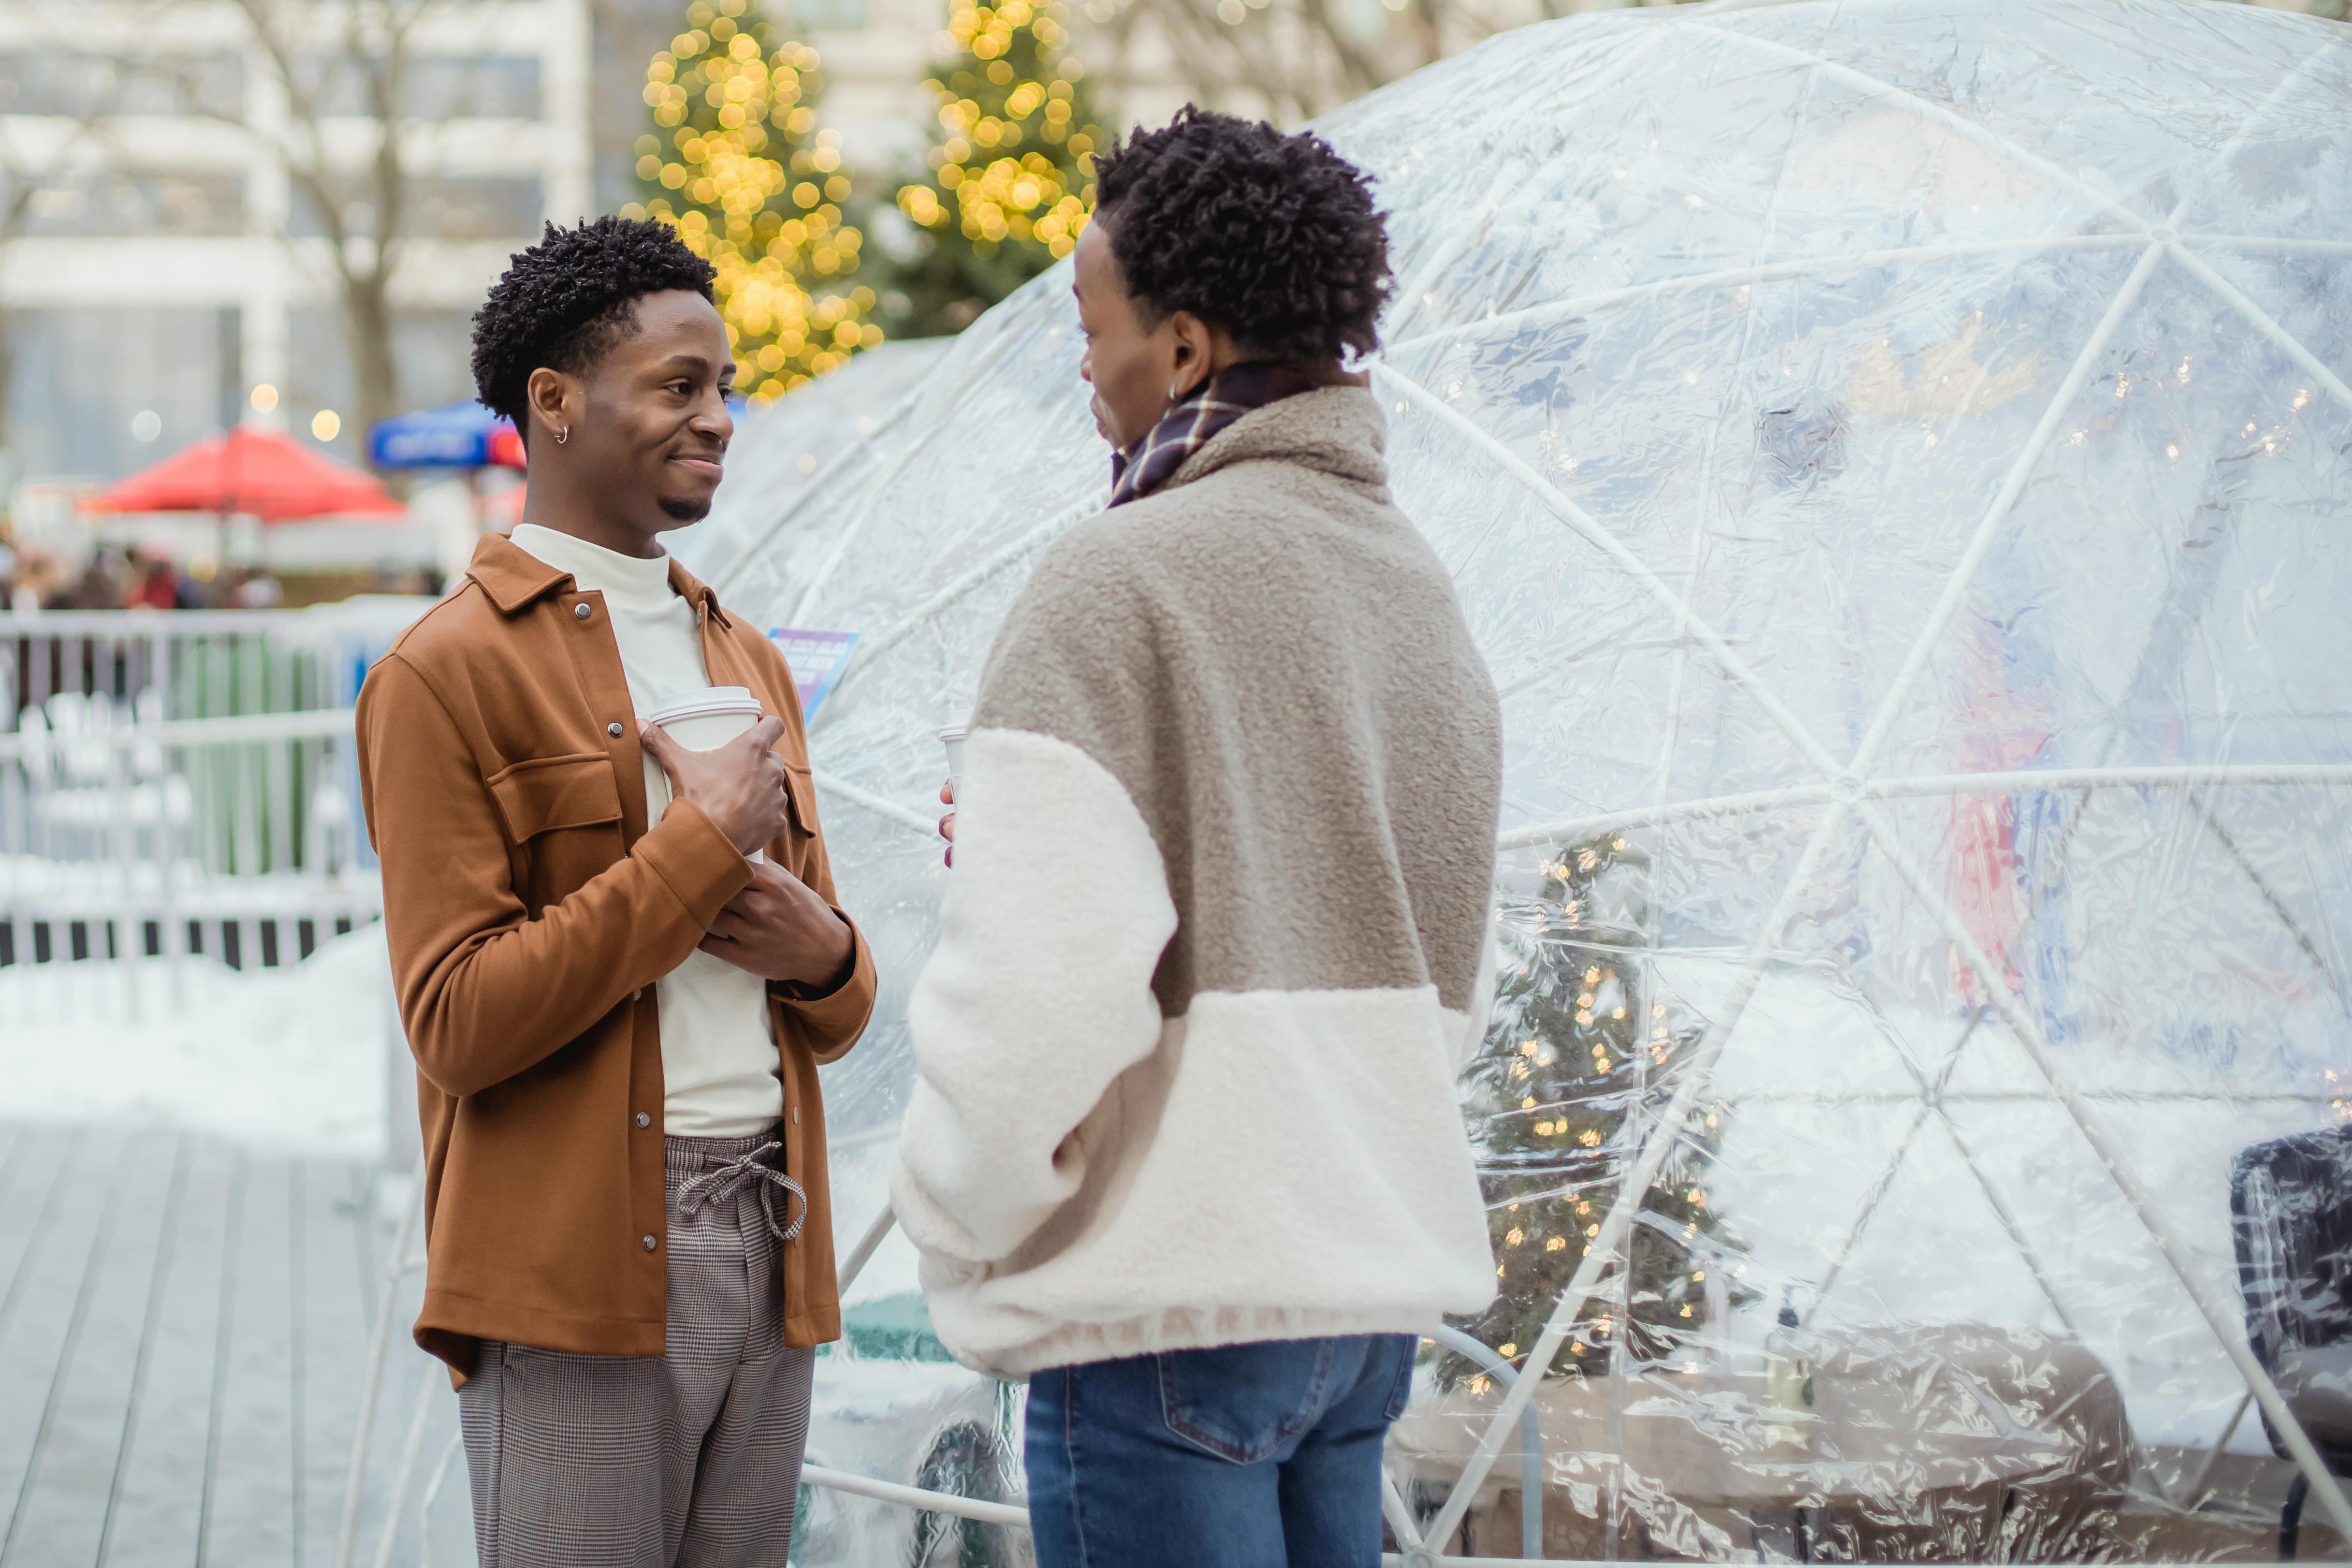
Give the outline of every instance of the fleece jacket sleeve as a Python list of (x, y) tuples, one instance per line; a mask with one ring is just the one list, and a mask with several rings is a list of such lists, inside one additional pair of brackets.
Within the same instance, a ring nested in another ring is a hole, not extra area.
[(1073, 1135), (1118, 1075), (1157, 1048), (1162, 1022), (1150, 981), (1178, 920), (1157, 846), (1126, 792), (1102, 765), (1067, 741), (1013, 730), (976, 730), (968, 739), (960, 791), (956, 859), (943, 909), (941, 939), (912, 994), (909, 1016), (919, 1075), (903, 1128), (892, 1193), (898, 1218), (918, 1247), (937, 1263), (976, 1267), (1008, 1257), (1079, 1188), (1087, 1153)]
[(626, 856), (562, 900), (532, 914), (514, 886), (513, 859), (496, 802), (458, 726), (422, 676), (395, 653), (372, 669), (357, 704), (359, 759), (366, 821), (383, 868), (385, 923), (403, 1023), (421, 1073), (448, 1095), (474, 1094), (534, 1066), (583, 1033), (633, 991), (668, 973), (694, 950), (722, 907), (751, 879), (751, 867), (706, 813), (677, 801)]
[(1122, 573), (1118, 530), (1084, 527), (1050, 550), (1008, 614), (983, 670), (959, 782), (956, 845), (939, 944), (914, 988), (908, 1013), (919, 1075), (904, 1123), (892, 1196), (900, 1223), (926, 1257), (927, 1273), (967, 1271), (1009, 1258), (1080, 1189), (1088, 1154), (1078, 1131), (1121, 1074), (1158, 1048), (1163, 1021), (1151, 982), (1179, 918), (1147, 803), (1132, 793), (1160, 710), (1152, 605)]

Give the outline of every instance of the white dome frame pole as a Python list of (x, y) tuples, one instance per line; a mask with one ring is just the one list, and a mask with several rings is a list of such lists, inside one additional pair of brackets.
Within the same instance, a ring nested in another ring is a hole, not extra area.
[[(2152, 243), (2148, 232), (2137, 228), (2128, 232), (2063, 235), (2024, 241), (1960, 241), (1927, 246), (1875, 249), (1742, 266), (1629, 285), (1493, 315), (1389, 344), (1374, 364), (1416, 349), (1553, 320), (1587, 314), (1595, 310), (1670, 294), (1909, 263), (1928, 262), (2020, 252), (2123, 249)], [(2181, 247), (2194, 247), (2296, 255), (2352, 255), (2352, 242), (2213, 233), (2181, 233), (2173, 242)]]
[[(1900, 1051), (1895, 1053), (1918, 1085), (1916, 1115), (1874, 1182), (1867, 1190), (1843, 1243), (1820, 1280), (1811, 1286), (1813, 1296), (1808, 1317), (1831, 1293), (1929, 1117), (1942, 1112), (1943, 1094), (1966, 1047), (1982, 1023), (1990, 1008), (1981, 1004), (1971, 1012), (1958, 1037), (1948, 1050), (1932, 1083), (1926, 1079)], [(2027, 1263), (2064, 1327), (2074, 1332), (2074, 1325), (2044, 1280), (2042, 1272), (2029, 1256)], [(1984, 1180), (1964, 1146), (1959, 1151), (1981, 1184)], [(2008, 1225), (2011, 1216), (2000, 1211), (2000, 1217)], [(2012, 1239), (2023, 1245), (2012, 1229)]]
[[(1863, 781), (1860, 799), (1877, 800), (1953, 795), (2026, 793), (2112, 788), (2193, 787), (2199, 784), (2245, 785), (2324, 785), (2352, 783), (2352, 763), (2192, 763), (2147, 766), (2128, 765), (1883, 777)], [(1626, 827), (1825, 804), (1834, 796), (1832, 784), (1801, 784), (1776, 789), (1675, 802), (1654, 807), (1589, 815), (1512, 830), (1498, 836), (1497, 850), (1523, 848), (1577, 839)]]

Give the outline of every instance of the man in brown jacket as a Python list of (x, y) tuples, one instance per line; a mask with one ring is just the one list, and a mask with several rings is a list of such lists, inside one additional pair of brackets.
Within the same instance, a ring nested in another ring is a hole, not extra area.
[[(515, 420), (531, 457), (528, 504), (513, 539), (484, 539), (462, 585), (414, 626), (370, 674), (358, 705), (362, 777), (404, 1023), (418, 1066), (430, 1264), (416, 1342), (449, 1363), (459, 1392), (484, 1568), (781, 1568), (789, 1545), (815, 1344), (839, 1336), (818, 1067), (847, 1051), (866, 1024), (876, 991), (867, 944), (835, 903), (793, 681), (775, 647), (665, 555), (657, 536), (707, 513), (732, 426), (723, 401), (735, 370), (705, 265), (662, 226), (601, 218), (518, 254), (476, 321), (475, 373), (483, 402)], [(640, 718), (664, 700), (713, 687), (748, 688), (766, 715), (746, 734), (712, 751), (690, 752)]]

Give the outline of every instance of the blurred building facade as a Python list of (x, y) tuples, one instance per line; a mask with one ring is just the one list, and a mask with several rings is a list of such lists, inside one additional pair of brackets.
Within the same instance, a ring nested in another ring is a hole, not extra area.
[(0, 0), (0, 327), (13, 477), (115, 477), (242, 418), (279, 425), (356, 460), (370, 343), (353, 329), (372, 312), (375, 357), (391, 360), (390, 395), (411, 406), (466, 395), (467, 319), (509, 255), (549, 217), (571, 220), (595, 206), (589, 149), (591, 23), (586, 0), (467, 0), (391, 8), (356, 30), (309, 0), (108, 0), (69, 6), (43, 0)]

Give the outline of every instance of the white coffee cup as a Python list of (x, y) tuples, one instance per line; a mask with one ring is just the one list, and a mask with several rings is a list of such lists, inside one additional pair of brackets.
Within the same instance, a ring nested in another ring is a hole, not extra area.
[(947, 754), (949, 776), (951, 784), (960, 778), (963, 750), (970, 729), (967, 725), (960, 724), (943, 728), (937, 732)]
[(660, 701), (646, 718), (683, 746), (695, 751), (713, 750), (751, 729), (762, 716), (762, 707), (749, 688), (730, 686), (707, 688), (677, 693)]
[[(711, 751), (740, 736), (758, 723), (764, 714), (759, 700), (747, 687), (727, 686), (688, 690), (662, 700), (646, 718), (687, 749), (700, 752)], [(763, 852), (755, 850), (746, 858), (756, 862), (764, 859)]]

